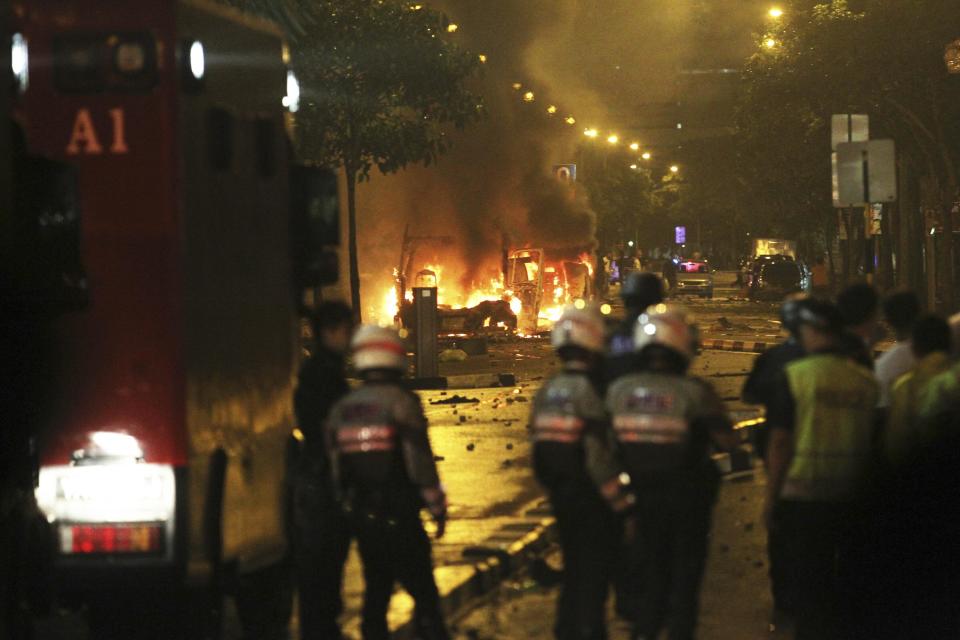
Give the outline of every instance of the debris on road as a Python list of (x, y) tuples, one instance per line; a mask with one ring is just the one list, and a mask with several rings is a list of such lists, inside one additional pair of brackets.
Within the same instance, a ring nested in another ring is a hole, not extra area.
[(463, 349), (446, 349), (441, 351), (438, 357), (440, 363), (455, 362), (462, 362), (467, 360), (468, 355)]
[(464, 396), (455, 394), (455, 395), (442, 399), (443, 400), (430, 401), (430, 405), (441, 405), (464, 404), (477, 404), (481, 401), (477, 398), (471, 398)]

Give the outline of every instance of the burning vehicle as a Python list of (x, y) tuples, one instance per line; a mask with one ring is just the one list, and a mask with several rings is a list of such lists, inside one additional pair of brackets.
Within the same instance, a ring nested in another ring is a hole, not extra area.
[(524, 335), (532, 335), (543, 329), (544, 320), (550, 325), (559, 318), (564, 306), (578, 300), (588, 300), (593, 298), (593, 268), (588, 255), (582, 254), (575, 259), (562, 259), (563, 252), (548, 252), (543, 249), (521, 249), (510, 252), (507, 261), (507, 284), (509, 289), (521, 301), (518, 322), (520, 333)]
[(424, 274), (431, 276), (438, 290), (439, 334), (441, 338), (460, 338), (518, 334), (524, 336), (532, 336), (549, 329), (559, 317), (564, 306), (580, 299), (587, 300), (593, 297), (593, 266), (589, 255), (567, 251), (536, 248), (508, 249), (505, 242), (500, 252), (500, 264), (493, 263), (479, 282), (475, 279), (468, 281), (447, 274), (456, 273), (455, 259), (447, 254), (456, 241), (452, 236), (413, 236), (405, 229), (399, 263), (394, 270), (394, 281), (386, 293), (381, 316), (409, 329), (413, 326), (413, 281)]

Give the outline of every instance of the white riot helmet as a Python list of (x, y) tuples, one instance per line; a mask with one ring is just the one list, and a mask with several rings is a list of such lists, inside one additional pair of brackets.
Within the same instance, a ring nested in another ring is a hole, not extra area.
[(650, 307), (640, 316), (635, 328), (634, 339), (634, 350), (639, 353), (648, 346), (658, 345), (671, 349), (680, 355), (689, 363), (696, 355), (699, 344), (699, 332), (696, 324), (690, 316), (681, 308), (673, 305), (658, 304)]
[(397, 331), (393, 329), (381, 327), (374, 325), (361, 325), (354, 334), (351, 344), (354, 367), (359, 371), (382, 369), (402, 371), (406, 371), (406, 349)]
[(555, 323), (551, 336), (552, 345), (556, 350), (570, 346), (579, 347), (587, 351), (595, 353), (603, 353), (605, 346), (605, 329), (603, 317), (597, 308), (591, 305), (583, 305), (579, 308), (575, 306), (570, 306), (565, 309), (559, 320)]

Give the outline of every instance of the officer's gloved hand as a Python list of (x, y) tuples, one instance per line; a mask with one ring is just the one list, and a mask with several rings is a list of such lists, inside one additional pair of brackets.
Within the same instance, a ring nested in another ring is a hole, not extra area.
[(444, 534), (446, 525), (447, 513), (447, 501), (445, 493), (442, 486), (438, 485), (433, 487), (426, 487), (421, 489), (421, 493), (425, 504), (431, 515), (436, 525), (437, 529), (434, 538), (439, 540)]

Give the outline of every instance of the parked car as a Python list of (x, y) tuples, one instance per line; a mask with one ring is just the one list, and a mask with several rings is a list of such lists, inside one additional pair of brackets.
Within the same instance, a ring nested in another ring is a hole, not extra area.
[(681, 261), (676, 268), (677, 281), (675, 290), (670, 293), (674, 295), (697, 295), (707, 298), (713, 298), (714, 282), (710, 266), (706, 261)]
[(750, 282), (749, 295), (750, 299), (758, 299), (781, 300), (789, 294), (803, 290), (806, 278), (804, 271), (800, 265), (794, 261), (781, 259), (782, 260), (767, 260), (758, 262)]

